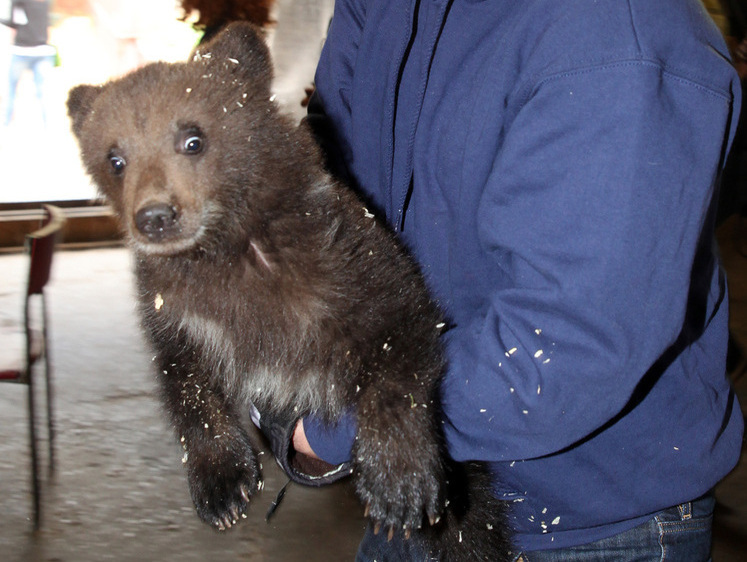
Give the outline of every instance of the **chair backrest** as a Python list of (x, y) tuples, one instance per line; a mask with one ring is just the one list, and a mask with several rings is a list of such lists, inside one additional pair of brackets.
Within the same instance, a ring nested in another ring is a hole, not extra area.
[(61, 209), (54, 205), (44, 205), (45, 215), (41, 228), (27, 235), (26, 239), (30, 256), (30, 265), (27, 295), (40, 294), (49, 280), (51, 266), (57, 235), (65, 222), (65, 217)]

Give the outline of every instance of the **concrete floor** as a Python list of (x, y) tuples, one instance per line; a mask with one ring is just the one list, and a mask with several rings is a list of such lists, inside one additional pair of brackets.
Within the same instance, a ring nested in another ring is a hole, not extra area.
[[(346, 483), (320, 490), (291, 486), (280, 509), (269, 524), (264, 521), (265, 512), (285, 480), (273, 461), (265, 461), (266, 488), (254, 500), (249, 519), (228, 533), (219, 534), (201, 523), (194, 514), (180, 461), (181, 453), (154, 400), (150, 361), (137, 327), (133, 307), (129, 255), (123, 248), (58, 252), (49, 292), (56, 388), (58, 466), (55, 475), (44, 479), (43, 524), (40, 532), (32, 532), (25, 401), (26, 388), (7, 384), (0, 387), (0, 559), (7, 562), (170, 561), (212, 560), (351, 561), (365, 526), (361, 510)], [(744, 461), (717, 489), (718, 505), (714, 536), (714, 561), (720, 562), (744, 561), (747, 550), (747, 466)], [(734, 332), (747, 345), (747, 260), (734, 251), (734, 221), (722, 228), (722, 245), (730, 277)], [(0, 328), (6, 331), (11, 318), (20, 307), (19, 295), (24, 284), (25, 257), (20, 255), (0, 256)], [(747, 375), (737, 383), (743, 406), (747, 404)]]

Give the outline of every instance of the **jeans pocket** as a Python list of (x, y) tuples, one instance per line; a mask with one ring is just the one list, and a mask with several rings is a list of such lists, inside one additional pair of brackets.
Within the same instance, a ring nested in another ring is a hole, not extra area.
[(694, 501), (684, 503), (659, 513), (655, 518), (659, 533), (659, 541), (662, 553), (662, 560), (680, 560), (707, 561), (710, 556), (713, 510), (715, 503), (714, 495), (710, 493)]

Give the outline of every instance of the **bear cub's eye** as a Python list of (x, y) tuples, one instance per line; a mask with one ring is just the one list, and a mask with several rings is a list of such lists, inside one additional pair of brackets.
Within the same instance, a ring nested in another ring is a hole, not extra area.
[(124, 158), (112, 152), (110, 152), (108, 156), (109, 162), (113, 173), (118, 176), (122, 174), (126, 166), (126, 162)]
[(199, 152), (202, 148), (202, 139), (198, 136), (192, 136), (185, 140), (184, 149), (186, 152), (195, 153)]
[(176, 151), (182, 154), (189, 155), (196, 155), (202, 153), (206, 144), (205, 137), (201, 129), (195, 126), (190, 126), (184, 128), (178, 132), (175, 145)]

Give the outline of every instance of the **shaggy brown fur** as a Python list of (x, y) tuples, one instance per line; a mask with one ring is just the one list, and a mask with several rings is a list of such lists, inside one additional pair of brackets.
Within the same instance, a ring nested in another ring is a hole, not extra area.
[(443, 365), (439, 336), (444, 324), (413, 261), (353, 193), (323, 172), (320, 154), (310, 133), (279, 114), (270, 92), (271, 64), (266, 46), (250, 25), (234, 24), (184, 64), (155, 63), (102, 87), (80, 86), (71, 91), (68, 106), (87, 170), (118, 213), (135, 255), (142, 323), (156, 354), (163, 401), (183, 445), (190, 489), (199, 516), (222, 530), (237, 522), (260, 483), (257, 458), (238, 416), (253, 402), (263, 411), (310, 413), (331, 421), (353, 405), (359, 419), (353, 454), (356, 487), (371, 519), (387, 528), (409, 530), (448, 560), (502, 560), (506, 544), (501, 505), (491, 496), (489, 479), (474, 467), (452, 463), (442, 453), (437, 396)]

